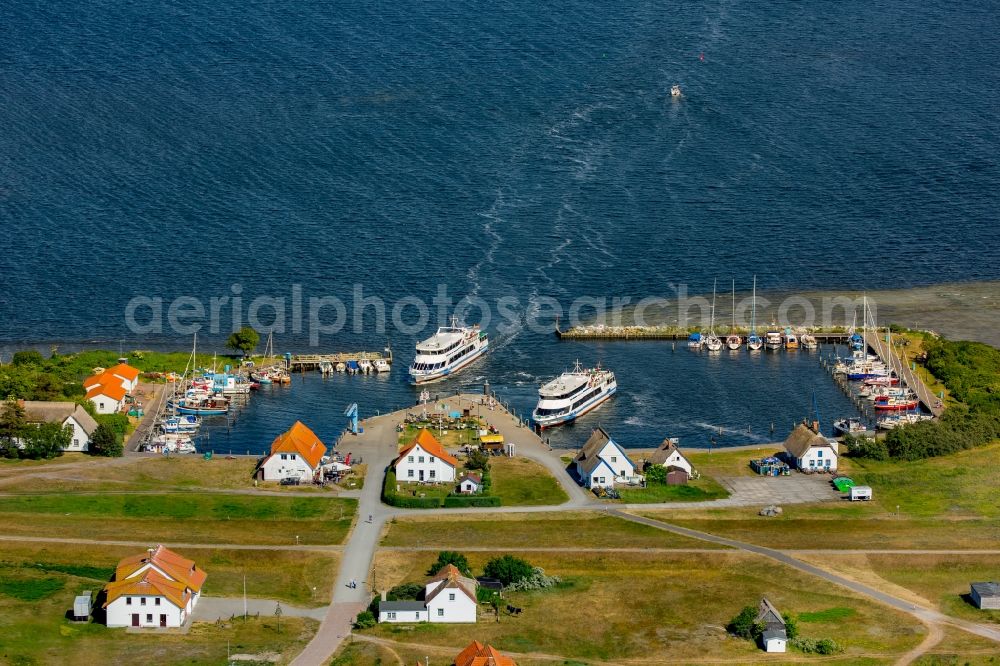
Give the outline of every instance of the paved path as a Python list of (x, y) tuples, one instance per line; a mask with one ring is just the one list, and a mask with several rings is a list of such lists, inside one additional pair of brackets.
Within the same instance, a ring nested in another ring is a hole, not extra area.
[[(345, 548), (340, 545), (292, 545), (268, 544), (200, 543), (161, 542), (170, 549), (215, 549), (238, 550), (291, 551), (316, 552), (339, 552)], [(0, 535), (0, 541), (97, 545), (137, 547), (144, 549), (150, 547), (150, 541), (116, 540), (101, 540), (80, 538), (24, 536)]]
[(200, 598), (192, 616), (192, 621), (214, 621), (218, 619), (226, 619), (232, 616), (242, 616), (245, 610), (249, 615), (274, 616), (276, 608), (280, 603), (282, 616), (312, 618), (320, 621), (326, 614), (329, 607), (304, 608), (273, 600), (253, 598), (248, 598), (244, 601), (242, 597), (205, 597)]
[(140, 383), (139, 390), (139, 396), (145, 398), (143, 402), (143, 416), (138, 426), (126, 443), (124, 448), (127, 454), (131, 452), (136, 452), (139, 445), (151, 431), (155, 423), (156, 416), (160, 411), (168, 392), (165, 384), (154, 384)]

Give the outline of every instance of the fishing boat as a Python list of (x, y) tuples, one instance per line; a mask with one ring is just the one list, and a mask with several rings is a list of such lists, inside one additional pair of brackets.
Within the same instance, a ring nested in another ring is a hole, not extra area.
[(799, 342), (802, 348), (811, 350), (818, 348), (819, 344), (815, 336), (809, 333), (804, 333), (800, 338)]
[(784, 345), (786, 349), (791, 350), (795, 350), (799, 349), (799, 341), (798, 337), (790, 328), (786, 328), (784, 335)]
[(211, 397), (200, 399), (182, 398), (173, 403), (169, 403), (168, 408), (182, 415), (199, 415), (203, 416), (214, 415), (223, 415), (227, 413), (230, 405), (229, 400), (223, 397)]
[(389, 372), (391, 369), (391, 364), (387, 360), (383, 358), (379, 358), (374, 361), (373, 366), (374, 370), (378, 373)]
[(457, 325), (457, 319), (453, 317), (451, 326), (441, 327), (429, 338), (417, 343), (415, 359), (409, 368), (410, 380), (414, 385), (442, 379), (460, 370), (487, 353), (489, 343), (487, 333), (477, 325), (469, 327)]
[(539, 400), (532, 414), (532, 419), (536, 426), (543, 429), (568, 423), (594, 409), (614, 395), (617, 389), (616, 378), (612, 371), (599, 367), (583, 370), (578, 360), (573, 369), (563, 373), (558, 377), (543, 385), (539, 390)]
[(160, 430), (169, 434), (188, 434), (197, 432), (201, 425), (201, 421), (197, 416), (189, 415), (183, 416), (175, 416), (166, 418), (157, 424)]
[(751, 325), (750, 334), (747, 339), (747, 346), (750, 351), (758, 351), (764, 346), (764, 340), (757, 336), (755, 324), (756, 304), (756, 276), (754, 276), (753, 281), (752, 311), (751, 318)]
[(358, 362), (354, 360), (349, 360), (346, 365), (347, 373), (351, 375), (357, 374), (360, 370), (360, 366)]
[(844, 418), (833, 422), (833, 430), (835, 435), (861, 435), (869, 432), (866, 425), (859, 418)]
[(367, 359), (362, 359), (358, 361), (359, 371), (365, 374), (371, 373), (373, 369), (373, 366), (371, 361)]
[(738, 350), (742, 344), (742, 339), (739, 335), (735, 333), (736, 329), (736, 323), (735, 316), (736, 312), (735, 291), (735, 280), (733, 280), (732, 287), (732, 319), (730, 333), (725, 340), (726, 347), (730, 350)]
[(687, 347), (694, 349), (699, 349), (703, 346), (704, 342), (704, 338), (700, 332), (696, 332), (689, 335), (687, 343)]
[(713, 284), (713, 297), (711, 311), (710, 329), (708, 335), (705, 340), (705, 346), (707, 350), (713, 352), (720, 351), (723, 347), (723, 341), (715, 334), (714, 327), (714, 322), (716, 302), (716, 292), (717, 282)]
[(882, 430), (891, 430), (897, 427), (933, 419), (933, 416), (919, 413), (906, 413), (904, 414), (894, 414), (886, 416), (878, 420), (877, 427)]
[(770, 330), (765, 333), (764, 345), (767, 350), (774, 351), (780, 350), (783, 345), (783, 341), (781, 332), (776, 330)]

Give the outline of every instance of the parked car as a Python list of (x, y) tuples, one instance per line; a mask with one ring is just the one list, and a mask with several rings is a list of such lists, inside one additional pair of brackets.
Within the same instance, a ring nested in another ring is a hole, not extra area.
[(279, 485), (296, 485), (296, 486), (300, 484), (300, 477), (285, 477), (280, 480)]

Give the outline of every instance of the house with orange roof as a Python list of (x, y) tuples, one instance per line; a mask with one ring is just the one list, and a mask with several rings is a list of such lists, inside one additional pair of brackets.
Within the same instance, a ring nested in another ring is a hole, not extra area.
[(474, 640), (471, 644), (464, 649), (454, 660), (454, 666), (517, 666), (516, 662), (511, 658), (503, 654), (490, 645), (486, 645)]
[(298, 420), (290, 429), (276, 438), (272, 443), (270, 453), (260, 461), (255, 473), (258, 479), (266, 481), (280, 481), (287, 478), (294, 478), (301, 482), (310, 482), (315, 478), (328, 449), (312, 430)]
[(378, 608), (380, 622), (397, 623), (429, 622), (436, 623), (475, 623), (477, 619), (477, 581), (463, 575), (454, 565), (448, 564), (437, 572), (426, 584), (422, 600), (414, 601), (394, 601), (380, 600)]
[(456, 478), (456, 470), (459, 462), (455, 457), (448, 453), (428, 429), (421, 429), (413, 443), (403, 449), (393, 464), (398, 482), (411, 482), (454, 483)]
[(207, 574), (192, 561), (160, 545), (141, 554), (122, 559), (117, 565), (113, 580), (106, 585), (103, 591), (107, 627), (159, 628), (180, 627), (186, 622), (200, 598)]
[(119, 412), (124, 405), (127, 392), (119, 383), (112, 381), (105, 383), (92, 384), (85, 396), (93, 405), (97, 414), (114, 414)]

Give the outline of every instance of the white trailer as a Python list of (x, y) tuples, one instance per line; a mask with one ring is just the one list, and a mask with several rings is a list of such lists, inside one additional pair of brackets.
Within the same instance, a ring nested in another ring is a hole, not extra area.
[(872, 489), (868, 486), (851, 486), (849, 497), (851, 501), (867, 501), (872, 499)]

